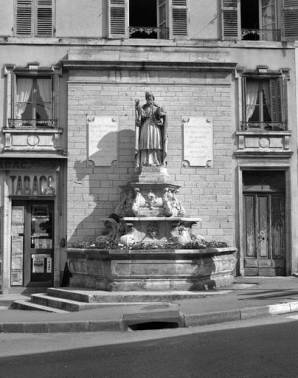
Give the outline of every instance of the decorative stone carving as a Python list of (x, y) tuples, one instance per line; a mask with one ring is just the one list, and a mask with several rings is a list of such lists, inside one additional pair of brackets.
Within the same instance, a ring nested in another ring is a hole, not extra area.
[(163, 204), (165, 212), (165, 216), (169, 217), (172, 216), (181, 216), (181, 217), (185, 215), (185, 211), (181, 203), (178, 199), (176, 195), (178, 192), (178, 190), (172, 190), (168, 188), (164, 188), (163, 199)]
[(108, 218), (104, 223), (105, 229), (102, 235), (98, 236), (96, 240), (96, 242), (101, 243), (107, 242), (118, 241), (123, 233), (125, 228), (123, 224), (121, 222), (117, 222), (114, 218)]
[(27, 144), (30, 146), (34, 146), (38, 145), (40, 141), (39, 137), (35, 135), (30, 135), (32, 136), (28, 136), (27, 139)]
[(159, 233), (159, 228), (157, 223), (155, 222), (153, 222), (149, 224), (148, 229), (148, 235), (153, 239), (155, 239)]
[(205, 241), (206, 242), (205, 238), (200, 235), (194, 235), (191, 228), (192, 224), (188, 222), (184, 223), (182, 221), (175, 225), (171, 233), (172, 235), (172, 240), (176, 243), (182, 245), (193, 242), (198, 242), (203, 245)]
[(153, 193), (154, 192), (150, 189), (146, 196), (145, 197), (146, 203), (150, 210), (154, 209), (153, 208), (153, 206), (156, 202), (157, 196)]
[(136, 231), (134, 227), (131, 226), (133, 225), (129, 225), (128, 229), (126, 234), (121, 236), (119, 242), (121, 244), (129, 248), (135, 243), (135, 231)]
[(140, 203), (141, 197), (141, 193), (139, 188), (136, 188), (134, 189), (135, 197), (132, 204), (132, 213), (135, 215), (133, 216), (137, 216), (139, 212)]
[(259, 138), (259, 146), (262, 148), (266, 148), (270, 147), (270, 139), (268, 138)]
[(181, 245), (186, 244), (192, 241), (191, 235), (190, 233), (190, 229), (186, 227), (183, 224), (179, 223), (174, 229), (172, 232), (172, 240), (176, 243), (180, 244)]
[(116, 209), (115, 210), (115, 215), (116, 213), (119, 217), (130, 216), (137, 216), (138, 214), (140, 203), (141, 194), (139, 189), (138, 188), (134, 188), (127, 191), (122, 191), (120, 197), (120, 202)]

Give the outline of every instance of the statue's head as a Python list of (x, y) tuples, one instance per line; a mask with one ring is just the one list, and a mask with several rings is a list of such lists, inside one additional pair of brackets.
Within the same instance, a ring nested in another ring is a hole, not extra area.
[(145, 94), (145, 100), (146, 98), (147, 102), (151, 102), (151, 104), (154, 100), (155, 99), (153, 94), (152, 92), (148, 92), (148, 90)]

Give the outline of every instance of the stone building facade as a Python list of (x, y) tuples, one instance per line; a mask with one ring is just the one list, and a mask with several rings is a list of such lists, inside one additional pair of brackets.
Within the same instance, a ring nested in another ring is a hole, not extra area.
[(138, 10), (139, 0), (14, 0), (8, 4), (0, 0), (0, 64), (3, 73), (0, 79), (0, 111), (1, 127), (0, 184), (0, 252), (2, 292), (42, 291), (45, 286), (60, 286), (66, 259), (66, 247), (78, 242), (94, 240), (103, 230), (104, 220), (114, 212), (120, 200), (120, 186), (132, 180), (135, 172), (135, 98), (145, 102), (145, 91), (153, 92), (156, 102), (166, 110), (168, 122), (167, 170), (172, 182), (180, 186), (179, 197), (188, 215), (202, 219), (194, 231), (209, 240), (223, 241), (238, 248), (237, 275), (288, 275), (297, 271), (297, 143), (296, 48), (298, 1), (272, 1), (248, 0), (142, 0), (142, 8)]

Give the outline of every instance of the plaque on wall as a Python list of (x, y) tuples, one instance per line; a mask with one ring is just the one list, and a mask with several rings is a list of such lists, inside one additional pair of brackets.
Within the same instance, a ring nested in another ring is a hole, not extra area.
[(112, 166), (113, 161), (117, 161), (118, 157), (118, 117), (98, 116), (88, 120), (88, 161), (92, 161), (95, 166)]
[(209, 117), (191, 116), (183, 117), (183, 155), (184, 161), (188, 162), (189, 166), (193, 166), (212, 167), (213, 163), (213, 119)]

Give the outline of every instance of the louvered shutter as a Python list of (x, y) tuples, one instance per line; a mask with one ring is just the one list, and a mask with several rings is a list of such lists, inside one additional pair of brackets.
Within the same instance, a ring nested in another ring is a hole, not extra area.
[(159, 27), (158, 34), (158, 39), (168, 39), (168, 19), (167, 14), (168, 16), (167, 5), (167, 0), (157, 0), (157, 5), (158, 13), (157, 17), (158, 21), (158, 29)]
[(271, 111), (270, 113), (272, 122), (281, 122), (282, 120), (282, 116), (281, 95), (282, 91), (281, 80), (279, 79), (271, 79), (270, 82), (270, 101)]
[(247, 116), (246, 118), (247, 110), (247, 102), (246, 85), (246, 77), (242, 77), (242, 121), (245, 122), (247, 121)]
[(169, 0), (170, 18), (170, 26), (171, 24), (170, 37), (171, 39), (180, 38), (187, 38), (188, 36), (188, 0)]
[(288, 115), (287, 117), (288, 111), (287, 90), (287, 81), (288, 81), (287, 77), (282, 77), (281, 79), (280, 77), (281, 95), (281, 110), (282, 122), (285, 122), (287, 127)]
[(298, 0), (283, 0), (283, 28), (282, 32), (283, 40), (288, 41), (293, 41), (298, 40)]
[(222, 39), (226, 40), (241, 39), (240, 14), (240, 0), (221, 0), (222, 22)]
[(37, 0), (36, 15), (36, 26), (35, 24), (36, 32), (36, 36), (52, 36), (53, 34), (53, 1), (55, 0)]
[(15, 34), (18, 36), (32, 36), (33, 34), (33, 23), (32, 4), (32, 0), (17, 0), (16, 3), (16, 13), (15, 30)]
[(129, 22), (128, 24), (129, 16), (129, 0), (108, 0), (108, 28), (109, 26), (108, 37), (111, 38), (129, 38)]

